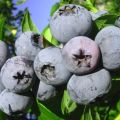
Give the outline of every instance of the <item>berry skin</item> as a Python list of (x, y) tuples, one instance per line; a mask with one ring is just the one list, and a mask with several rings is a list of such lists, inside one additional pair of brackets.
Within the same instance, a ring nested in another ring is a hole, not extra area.
[(34, 72), (32, 65), (32, 61), (26, 59), (25, 57), (21, 56), (15, 56), (17, 57), (13, 57), (7, 60), (3, 66), (1, 70), (1, 78), (2, 82), (5, 87), (6, 88), (11, 90), (11, 91), (19, 93), (24, 92), (29, 90), (34, 82), (33, 78), (32, 80)]
[(75, 74), (79, 74), (79, 75), (88, 73), (94, 70), (97, 66), (99, 61), (100, 53), (98, 45), (92, 40), (90, 38), (82, 36), (78, 36), (73, 38), (68, 42), (67, 43), (64, 47), (62, 51), (63, 60), (65, 65), (69, 71)]
[(111, 71), (120, 69), (120, 28), (113, 26), (109, 26), (104, 28), (96, 35), (95, 41), (99, 46), (101, 51), (102, 57), (103, 67), (104, 67), (109, 70)]
[(61, 53), (61, 49), (54, 47), (49, 47), (47, 48), (46, 48), (40, 51), (38, 55), (36, 57), (34, 61), (34, 69), (37, 76), (40, 80), (48, 84), (53, 85), (59, 85), (63, 84), (67, 82), (71, 75), (71, 74), (64, 66), (62, 57)]
[(1, 78), (0, 79), (0, 94), (5, 88), (2, 83)]
[(54, 86), (43, 83), (45, 82), (40, 81), (38, 90), (37, 94), (37, 98), (41, 101), (44, 101), (49, 99), (55, 96), (56, 94), (56, 90)]
[(38, 34), (30, 31), (26, 32), (25, 32), (21, 34), (19, 38), (15, 41), (15, 49), (16, 49), (15, 51), (18, 56), (24, 56), (28, 59), (32, 60), (33, 61), (35, 57), (43, 47), (43, 41), (42, 37)]
[(111, 87), (111, 78), (110, 74), (107, 70), (103, 69), (102, 69), (97, 72), (90, 74), (82, 76), (73, 75), (70, 79), (67, 85), (67, 89), (70, 96), (72, 100), (78, 103), (79, 104), (84, 104), (82, 105), (89, 104), (91, 102), (95, 101), (96, 98), (101, 96), (109, 92), (109, 91)]
[(88, 10), (81, 6), (72, 4), (69, 4), (65, 5), (60, 8), (55, 12), (50, 21), (50, 27), (52, 35), (59, 41), (63, 43), (69, 42), (68, 41), (72, 38), (78, 36), (84, 35), (85, 36), (89, 34), (91, 30), (92, 26), (92, 18)]
[(8, 51), (7, 46), (5, 43), (6, 42), (0, 41), (0, 70), (1, 68), (7, 59), (8, 55)]
[(30, 93), (22, 94), (23, 95), (19, 94), (18, 94), (11, 92), (7, 89), (5, 89), (0, 95), (0, 110), (2, 111), (8, 115), (13, 115), (13, 116), (17, 114), (22, 113), (27, 111), (31, 105), (33, 98), (32, 100), (30, 96), (32, 95)]

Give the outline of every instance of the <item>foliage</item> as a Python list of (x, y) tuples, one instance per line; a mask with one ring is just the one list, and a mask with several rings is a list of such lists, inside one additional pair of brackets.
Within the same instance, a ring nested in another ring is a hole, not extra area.
[(56, 3), (51, 7), (50, 16), (52, 16), (56, 10), (60, 7), (60, 4), (59, 3)]
[(120, 4), (120, 1), (118, 0), (103, 0), (100, 2), (104, 5), (105, 9), (106, 9), (110, 12), (114, 13), (118, 13), (119, 15), (120, 11), (120, 6), (119, 8)]
[(81, 3), (81, 5), (85, 7), (89, 10), (93, 12), (97, 12), (98, 10), (95, 5), (95, 0), (87, 0)]
[(3, 40), (4, 36), (3, 38), (4, 34), (4, 30), (5, 20), (5, 16), (4, 18), (1, 14), (0, 19), (0, 40)]
[(40, 114), (38, 118), (38, 120), (65, 120), (61, 118), (56, 115), (48, 109), (42, 104), (39, 102), (38, 103), (39, 109), (41, 113)]
[(27, 8), (25, 11), (25, 12), (24, 16), (22, 20), (22, 32), (29, 31), (39, 32), (39, 31), (35, 25), (32, 21), (31, 16), (30, 18), (30, 14)]
[(44, 38), (44, 40), (48, 43), (44, 43), (44, 46), (50, 46), (48, 45), (54, 46), (58, 46), (60, 43), (52, 36), (49, 25), (47, 25), (43, 31), (42, 34)]
[(114, 25), (115, 21), (119, 16), (119, 14), (106, 14), (96, 19), (95, 22), (99, 30), (109, 25)]
[(21, 20), (23, 15), (23, 11), (19, 11), (15, 13), (17, 14), (14, 13), (14, 11), (17, 11), (16, 5), (13, 3), (13, 0), (0, 0), (0, 16), (4, 16), (1, 18), (5, 18), (6, 19), (4, 27), (4, 41), (6, 41), (6, 43), (11, 44), (15, 43), (14, 42), (15, 36), (17, 32), (20, 28), (19, 25), (20, 27)]
[(18, 0), (16, 4), (19, 5), (20, 5), (26, 2), (28, 0)]
[(72, 112), (77, 108), (77, 104), (71, 100), (71, 99), (67, 91), (65, 89), (62, 99), (61, 104), (61, 108), (62, 114), (67, 114)]

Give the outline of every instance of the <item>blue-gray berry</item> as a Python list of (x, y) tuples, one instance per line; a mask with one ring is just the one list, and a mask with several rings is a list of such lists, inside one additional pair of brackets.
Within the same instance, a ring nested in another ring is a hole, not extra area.
[(40, 80), (39, 87), (37, 93), (37, 97), (40, 101), (44, 101), (49, 99), (55, 96), (56, 94), (56, 90), (54, 86), (50, 85), (47, 84), (41, 81)]
[(18, 94), (11, 92), (7, 89), (5, 89), (0, 95), (0, 110), (2, 111), (8, 115), (12, 115), (19, 114), (21, 112), (25, 112), (29, 109), (32, 104), (31, 104), (33, 101), (32, 102), (33, 98), (32, 100), (31, 95), (30, 93), (22, 94)]
[(50, 28), (53, 36), (59, 41), (63, 43), (64, 43), (68, 42), (71, 38), (82, 35), (88, 35), (90, 32), (92, 25), (92, 18), (88, 10), (81, 6), (73, 4), (67, 4), (61, 7), (55, 12), (50, 21)]
[(103, 66), (107, 69), (110, 70), (115, 70), (120, 69), (120, 28), (113, 26), (108, 26), (104, 28), (99, 32), (98, 33), (96, 36), (95, 41), (99, 46), (101, 51), (102, 57)]
[(34, 82), (33, 78), (32, 80), (34, 74), (33, 65), (32, 66), (33, 62), (22, 56), (16, 56), (14, 57), (13, 57), (7, 60), (3, 66), (1, 70), (1, 78), (2, 82), (5, 87), (6, 88), (11, 90), (11, 91), (19, 93), (27, 91), (30, 89)]
[(6, 44), (4, 43), (6, 42), (0, 41), (0, 68), (1, 68), (7, 59), (8, 55), (8, 49)]
[(96, 98), (101, 96), (109, 92), (109, 91), (111, 87), (111, 78), (110, 74), (107, 70), (103, 69), (102, 69), (97, 72), (90, 74), (82, 76), (73, 75), (70, 79), (67, 85), (67, 89), (71, 98), (71, 99), (79, 104), (89, 104), (91, 102), (95, 101)]
[(15, 42), (15, 49), (16, 49), (15, 51), (18, 56), (24, 56), (30, 60), (34, 60), (34, 59), (38, 53), (43, 47), (43, 38), (37, 33), (31, 32), (33, 31), (27, 31), (29, 32), (25, 32), (20, 35), (20, 37), (18, 37), (18, 38)]
[(49, 47), (47, 48), (46, 48), (40, 51), (38, 55), (36, 57), (34, 61), (34, 69), (37, 76), (40, 80), (48, 84), (55, 85), (60, 85), (66, 83), (71, 75), (71, 74), (65, 67), (63, 63), (62, 55), (61, 53), (61, 49), (56, 47)]
[(94, 41), (87, 37), (83, 36), (78, 36), (73, 38), (65, 44), (64, 49), (63, 47), (62, 54), (63, 60), (67, 69), (71, 72), (75, 74), (85, 74), (89, 73), (94, 70), (97, 66), (99, 62), (100, 54), (99, 48), (97, 44)]

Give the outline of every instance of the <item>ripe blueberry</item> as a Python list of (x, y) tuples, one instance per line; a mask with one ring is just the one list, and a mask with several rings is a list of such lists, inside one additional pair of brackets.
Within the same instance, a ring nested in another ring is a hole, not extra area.
[(72, 100), (80, 104), (89, 104), (89, 103), (94, 101), (96, 98), (101, 96), (105, 94), (110, 90), (111, 86), (111, 78), (110, 74), (107, 70), (103, 69), (100, 70), (94, 73), (82, 76), (73, 75), (70, 79), (67, 85), (67, 89), (70, 96)]
[(53, 36), (59, 41), (63, 43), (66, 43), (68, 41), (72, 38), (78, 36), (84, 35), (88, 35), (89, 34), (92, 27), (92, 18), (88, 10), (81, 6), (72, 4), (68, 4), (66, 5), (65, 5), (60, 8), (55, 12), (50, 21), (50, 28)]
[(56, 90), (54, 86), (43, 83), (45, 82), (40, 81), (38, 90), (37, 94), (37, 98), (41, 101), (44, 101), (49, 99), (55, 96), (56, 94)]
[(18, 56), (25, 56), (27, 59), (34, 60), (35, 57), (38, 53), (43, 47), (43, 38), (37, 33), (33, 33), (35, 32), (27, 31), (29, 32), (25, 32), (21, 34), (19, 38), (15, 41), (15, 47), (16, 51), (15, 51)]
[(85, 74), (90, 72), (94, 70), (98, 64), (100, 55), (100, 53), (98, 45), (92, 40), (87, 37), (82, 36), (78, 36), (73, 38), (68, 42), (67, 43), (64, 47), (62, 51), (63, 60), (65, 64), (65, 65), (70, 72), (77, 74)]
[(54, 85), (58, 85), (66, 83), (71, 75), (71, 74), (65, 67), (63, 63), (63, 61), (61, 53), (61, 49), (60, 49), (56, 47), (50, 47), (46, 48), (40, 51), (38, 55), (36, 57), (34, 61), (34, 69), (37, 76), (40, 80), (48, 84)]
[(11, 91), (19, 93), (29, 90), (29, 89), (33, 83), (35, 81), (32, 79), (34, 72), (32, 65), (32, 61), (26, 59), (25, 57), (21, 56), (16, 56), (14, 57), (13, 57), (7, 60), (3, 66), (1, 70), (1, 78), (2, 82), (5, 87), (6, 88), (11, 90)]
[(103, 66), (104, 67), (109, 70), (115, 70), (120, 69), (120, 28), (113, 26), (109, 26), (104, 28), (96, 35), (95, 42), (99, 45), (101, 52), (102, 56)]
[(26, 110), (28, 110), (31, 105), (32, 101), (31, 96), (30, 98), (31, 94), (30, 93), (22, 94), (23, 95), (19, 94), (18, 94), (11, 92), (7, 89), (5, 89), (0, 95), (0, 110), (7, 114), (8, 115), (14, 115), (18, 114), (22, 112), (26, 112)]

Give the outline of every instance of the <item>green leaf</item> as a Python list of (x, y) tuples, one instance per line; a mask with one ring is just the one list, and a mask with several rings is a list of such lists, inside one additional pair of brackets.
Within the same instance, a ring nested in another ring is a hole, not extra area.
[(120, 112), (120, 99), (117, 103), (116, 107), (119, 112)]
[(50, 16), (53, 16), (54, 12), (58, 9), (59, 9), (60, 5), (61, 4), (57, 3), (53, 5), (50, 12)]
[(97, 109), (98, 107), (99, 106), (95, 106), (90, 110), (92, 110), (92, 114), (93, 120), (101, 120), (100, 115)]
[(91, 110), (89, 106), (85, 106), (83, 113), (80, 119), (81, 120), (94, 120), (92, 116)]
[[(44, 37), (46, 41), (45, 42), (47, 42), (48, 45), (51, 44), (49, 45), (58, 46), (60, 43), (52, 36), (49, 25), (46, 27), (45, 28), (42, 33), (42, 34)], [(47, 43), (43, 43), (45, 44)]]
[(29, 9), (26, 9), (22, 22), (22, 32), (30, 31), (37, 32), (38, 34), (39, 31), (36, 26), (33, 22), (30, 16), (30, 14), (28, 10)]
[(38, 101), (37, 102), (40, 112), (40, 116), (39, 114), (38, 120), (63, 120), (65, 119), (61, 118), (48, 109), (42, 104)]
[(81, 116), (80, 120), (107, 120), (103, 118), (101, 119), (99, 112), (97, 110), (99, 106), (91, 105), (86, 105), (84, 108), (83, 112)]
[(68, 4), (72, 3), (73, 0), (60, 0), (60, 3), (66, 3), (64, 4), (68, 3), (70, 3)]
[(120, 79), (120, 71), (115, 71), (117, 72), (113, 72), (111, 73), (112, 79), (113, 80), (119, 81)]
[(95, 114), (95, 120), (101, 120), (100, 117), (99, 113), (96, 111)]
[(116, 22), (114, 21), (120, 16), (117, 14), (106, 14), (96, 19), (95, 22), (99, 30), (105, 27), (105, 26), (112, 25)]
[(115, 120), (120, 120), (120, 114), (114, 119)]
[(120, 77), (115, 77), (111, 79), (114, 80), (118, 80), (119, 82), (120, 78)]
[(28, 0), (18, 0), (16, 4), (16, 5), (20, 5), (26, 2)]
[(0, 112), (0, 120), (4, 120), (4, 115), (5, 115), (1, 110)]
[(117, 115), (117, 111), (113, 109), (112, 108), (109, 112), (109, 115), (112, 116), (116, 116)]
[(99, 10), (94, 6), (94, 2), (96, 1), (93, 0), (87, 0), (82, 3), (80, 4), (89, 10), (95, 13)]
[(90, 0), (91, 4), (94, 5), (95, 4), (95, 0)]
[(60, 0), (60, 7), (66, 4), (69, 4), (69, 1), (67, 0)]
[(108, 20), (96, 20), (95, 22), (97, 26), (97, 27), (99, 30), (103, 28), (104, 26), (105, 28), (105, 25), (107, 21)]
[(86, 120), (93, 120), (91, 112), (91, 111), (90, 107), (87, 112), (86, 110), (85, 119)]
[(17, 32), (17, 27), (10, 25), (6, 24), (5, 27), (5, 29), (9, 31), (9, 33), (11, 33), (15, 38), (15, 36)]
[(5, 22), (5, 16), (4, 18), (1, 14), (0, 19), (0, 40), (1, 40), (5, 39), (3, 38), (4, 34), (4, 30)]
[(76, 103), (72, 101), (67, 91), (65, 89), (64, 92), (61, 104), (61, 109), (63, 114), (67, 114), (73, 112), (77, 107)]

